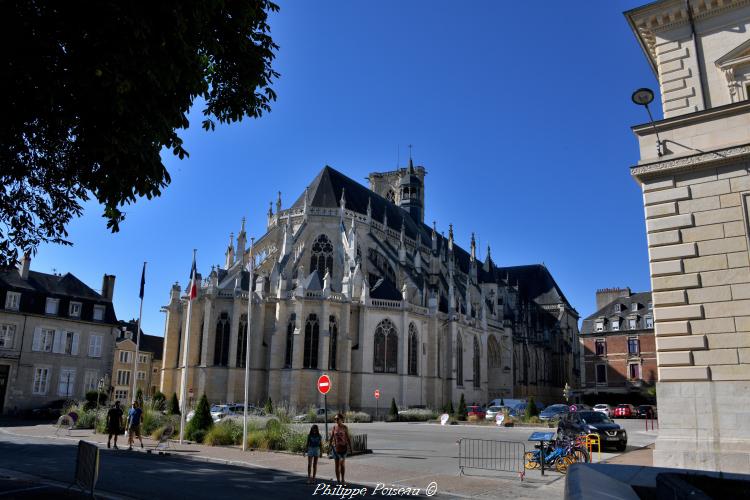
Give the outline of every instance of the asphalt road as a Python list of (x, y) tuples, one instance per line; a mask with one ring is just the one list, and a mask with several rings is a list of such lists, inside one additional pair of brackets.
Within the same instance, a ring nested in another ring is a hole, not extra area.
[[(151, 498), (168, 499), (203, 498), (215, 499), (224, 498), (258, 498), (295, 499), (311, 497), (316, 485), (305, 485), (306, 478), (272, 469), (238, 467), (185, 460), (176, 457), (152, 455), (135, 451), (130, 452), (102, 449), (101, 454), (99, 479), (96, 491), (126, 498)], [(76, 448), (75, 443), (41, 438), (19, 437), (0, 433), (0, 468), (10, 471), (16, 471), (64, 483), (70, 482), (75, 470)], [(11, 478), (4, 482), (0, 480), (0, 497), (3, 489), (10, 491), (14, 490)], [(435, 498), (450, 498), (439, 494)], [(362, 486), (350, 485), (350, 489)]]

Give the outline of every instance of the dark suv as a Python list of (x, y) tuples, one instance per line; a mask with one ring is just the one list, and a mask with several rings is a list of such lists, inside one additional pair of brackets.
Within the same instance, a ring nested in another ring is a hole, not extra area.
[(624, 451), (627, 444), (627, 432), (603, 414), (595, 411), (580, 411), (567, 413), (563, 415), (558, 424), (558, 432), (572, 438), (581, 434), (596, 434), (600, 436), (601, 445), (603, 449), (609, 446), (613, 446), (619, 451)]

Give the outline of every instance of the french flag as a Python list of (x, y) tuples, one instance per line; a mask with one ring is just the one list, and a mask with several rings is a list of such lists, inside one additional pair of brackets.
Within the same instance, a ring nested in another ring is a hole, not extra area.
[(194, 253), (192, 265), (190, 277), (190, 283), (188, 287), (188, 297), (191, 301), (197, 297), (198, 290), (197, 275), (196, 266), (195, 251)]

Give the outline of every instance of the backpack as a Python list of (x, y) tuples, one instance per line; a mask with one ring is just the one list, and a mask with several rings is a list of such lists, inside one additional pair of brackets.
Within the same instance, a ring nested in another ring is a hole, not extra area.
[(337, 453), (343, 453), (347, 451), (347, 438), (346, 431), (343, 427), (339, 427), (334, 430), (333, 436), (334, 440), (334, 448)]

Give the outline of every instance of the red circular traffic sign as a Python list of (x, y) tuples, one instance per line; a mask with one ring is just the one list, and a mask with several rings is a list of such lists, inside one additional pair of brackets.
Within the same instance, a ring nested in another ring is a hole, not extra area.
[(379, 399), (380, 395), (380, 392), (377, 388), (374, 392), (374, 395), (375, 399)]
[(317, 384), (317, 387), (320, 393), (324, 395), (330, 391), (331, 385), (331, 381), (328, 375), (324, 374), (319, 377)]

